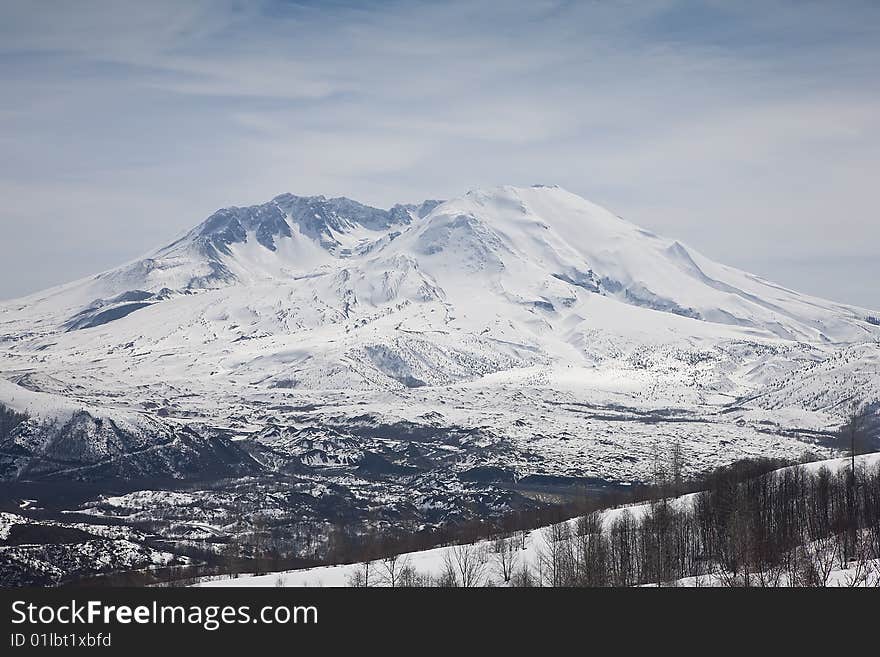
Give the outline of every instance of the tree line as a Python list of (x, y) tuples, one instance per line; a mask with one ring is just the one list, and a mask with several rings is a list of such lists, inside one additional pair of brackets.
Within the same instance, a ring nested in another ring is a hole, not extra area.
[(483, 586), (487, 585), (585, 587), (665, 585), (687, 578), (729, 586), (827, 586), (835, 569), (847, 569), (843, 584), (880, 586), (880, 576), (871, 561), (880, 558), (880, 467), (833, 470), (797, 466), (742, 478), (767, 466), (759, 460), (743, 462), (714, 472), (705, 491), (683, 498), (659, 497), (634, 513), (627, 508), (608, 519), (598, 510), (570, 521), (553, 524), (538, 531), (536, 559), (525, 559), (528, 531), (519, 531), (478, 543), (453, 545), (446, 551), (440, 574), (426, 575), (415, 570), (406, 556), (394, 555), (359, 564), (348, 581), (351, 586)]

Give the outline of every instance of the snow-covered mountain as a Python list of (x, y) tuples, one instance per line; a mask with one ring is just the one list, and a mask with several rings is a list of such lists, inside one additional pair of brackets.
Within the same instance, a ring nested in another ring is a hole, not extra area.
[[(627, 304), (719, 324), (753, 329), (753, 335), (768, 334), (788, 339), (846, 342), (870, 339), (880, 332), (869, 311), (798, 294), (741, 271), (714, 263), (680, 242), (659, 237), (559, 187), (536, 186), (531, 188), (506, 187), (470, 193), (448, 202), (427, 201), (420, 205), (397, 205), (385, 212), (344, 198), (302, 197), (285, 194), (259, 206), (221, 209), (173, 243), (123, 267), (22, 300), (16, 305), (33, 318), (76, 309), (64, 328), (87, 328), (114, 320), (174, 295), (237, 285), (282, 284), (291, 290), (308, 286), (300, 281), (323, 277), (333, 282), (321, 286), (323, 304), (363, 311), (396, 301), (426, 302), (445, 299), (457, 306), (499, 304), (505, 315), (519, 318), (524, 310), (550, 326), (557, 317), (570, 318), (586, 293), (598, 294)], [(493, 321), (490, 311), (471, 312), (471, 325)]]
[[(90, 417), (118, 417), (150, 434), (152, 421), (207, 428), (261, 445), (256, 459), (269, 468), (298, 453), (303, 466), (356, 465), (369, 453), (364, 426), (411, 426), (484, 431), (478, 450), (459, 446), (456, 470), (499, 464), (520, 476), (539, 473), (630, 481), (643, 477), (658, 435), (688, 442), (697, 469), (752, 453), (792, 454), (837, 425), (851, 399), (880, 400), (880, 320), (869, 310), (806, 296), (713, 261), (680, 242), (657, 236), (559, 187), (537, 186), (472, 191), (457, 199), (375, 209), (347, 199), (282, 195), (262, 205), (219, 210), (178, 240), (122, 267), (0, 306), (0, 404), (57, 422), (55, 433), (36, 442), (12, 435), (0, 450), (17, 454), (17, 477), (40, 455), (56, 463), (60, 428), (85, 407)], [(302, 440), (299, 432), (313, 426), (334, 428), (333, 440)], [(266, 431), (287, 435), (303, 452), (277, 451)], [(841, 378), (846, 385), (824, 387), (819, 376)], [(102, 451), (98, 461), (122, 457)]]

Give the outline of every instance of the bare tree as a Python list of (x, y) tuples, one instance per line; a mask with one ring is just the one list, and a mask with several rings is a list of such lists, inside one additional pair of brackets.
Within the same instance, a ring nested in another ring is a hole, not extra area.
[(419, 573), (413, 568), (408, 561), (399, 569), (399, 574), (397, 579), (398, 583), (398, 587), (404, 588), (425, 587), (430, 585), (430, 577)]
[(511, 537), (497, 539), (493, 545), (493, 551), (491, 556), (497, 573), (504, 582), (509, 584), (518, 559), (517, 540)]
[(655, 442), (653, 446), (652, 465), (652, 482), (661, 496), (665, 499), (669, 492), (669, 464), (661, 452), (659, 443)]
[(849, 571), (845, 571), (843, 575), (843, 585), (850, 587), (876, 587), (880, 586), (880, 569), (876, 563), (872, 560), (870, 546), (868, 540), (859, 540), (855, 553), (854, 565)]
[(252, 530), (247, 538), (247, 542), (251, 551), (253, 562), (254, 574), (257, 575), (265, 574), (267, 567), (267, 557), (270, 534), (268, 520), (262, 513), (257, 513), (252, 516), (251, 522)]
[(401, 575), (403, 570), (409, 567), (409, 561), (408, 557), (400, 555), (391, 555), (382, 559), (379, 564), (380, 570), (379, 578), (382, 583), (392, 588), (396, 588), (401, 585)]
[(220, 553), (220, 558), (224, 568), (228, 574), (229, 579), (234, 579), (238, 578), (241, 571), (240, 563), (239, 547), (237, 541), (231, 537), (223, 547)]
[(545, 527), (542, 531), (542, 535), (544, 543), (538, 555), (542, 584), (558, 587), (570, 585), (574, 578), (574, 558), (570, 527), (566, 521)]
[(861, 449), (867, 427), (867, 422), (866, 413), (862, 403), (858, 401), (854, 401), (851, 406), (847, 415), (845, 424), (841, 427), (841, 437), (845, 442), (850, 452), (851, 464), (851, 475), (855, 476), (855, 458), (857, 451)]
[(809, 577), (804, 584), (808, 586), (821, 587), (828, 587), (830, 576), (834, 569), (838, 547), (838, 543), (835, 536), (827, 536), (805, 544), (805, 551), (807, 555), (809, 567)]
[(370, 561), (366, 561), (357, 565), (355, 569), (348, 578), (348, 585), (351, 587), (370, 587), (376, 585), (376, 576), (375, 569)]
[(610, 523), (609, 534), (609, 562), (611, 566), (611, 579), (613, 586), (627, 587), (636, 583), (636, 578), (634, 562), (634, 547), (636, 531), (636, 523), (629, 510), (625, 509)]
[(460, 586), (458, 578), (456, 562), (453, 557), (451, 550), (446, 550), (444, 553), (443, 564), (443, 570), (440, 575), (437, 582), (438, 586), (443, 587), (456, 587)]
[(461, 587), (474, 587), (481, 586), (485, 581), (485, 573), (488, 561), (487, 551), (483, 546), (472, 544), (454, 545), (447, 550), (445, 557), (445, 569), (448, 573), (451, 570), (455, 575), (456, 581)]
[(673, 490), (673, 495), (677, 496), (681, 495), (683, 487), (683, 479), (684, 459), (682, 447), (680, 439), (675, 439), (671, 445), (670, 454), (670, 464), (669, 469), (671, 482)]
[(846, 503), (846, 518), (847, 532), (844, 544), (843, 560), (848, 561), (855, 553), (857, 538), (856, 499), (856, 468), (855, 457), (863, 439), (867, 423), (866, 414), (860, 401), (854, 401), (847, 416), (846, 421), (841, 430), (841, 437), (848, 443), (850, 454), (851, 463), (847, 488)]
[(576, 552), (575, 556), (576, 568), (576, 585), (594, 587), (606, 585), (609, 579), (607, 556), (607, 541), (603, 533), (602, 520), (600, 514), (594, 512), (578, 519), (575, 530), (575, 536)]
[(532, 574), (530, 569), (528, 563), (523, 563), (520, 569), (517, 570), (513, 573), (510, 584), (513, 587), (524, 588), (533, 587), (537, 585), (536, 579)]

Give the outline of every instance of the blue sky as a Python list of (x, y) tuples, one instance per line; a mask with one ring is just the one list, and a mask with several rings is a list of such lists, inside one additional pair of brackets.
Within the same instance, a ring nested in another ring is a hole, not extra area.
[(224, 2), (0, 2), (0, 287), (0, 298), (17, 296), (120, 264), (166, 242), (222, 205), (259, 203), (281, 193), (344, 195), (379, 206), (461, 194), (468, 189), (499, 184), (557, 183), (659, 233), (681, 239), (713, 258), (807, 292), (880, 310), (880, 229), (875, 200), (880, 157), (880, 4), (873, 2), (679, 2), (656, 0), (625, 2)]

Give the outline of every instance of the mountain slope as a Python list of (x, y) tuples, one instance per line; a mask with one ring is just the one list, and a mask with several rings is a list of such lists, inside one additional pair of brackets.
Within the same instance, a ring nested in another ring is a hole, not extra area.
[(405, 234), (390, 248), (417, 254), (425, 270), (433, 274), (464, 275), (474, 284), (488, 283), (511, 299), (553, 312), (572, 304), (573, 296), (581, 290), (602, 294), (632, 305), (707, 321), (765, 331), (786, 339), (842, 341), (861, 340), (879, 334), (867, 320), (867, 311), (808, 297), (780, 287), (743, 272), (713, 262), (679, 242), (659, 237), (559, 188), (505, 188), (473, 192), (438, 207), (425, 221)]

